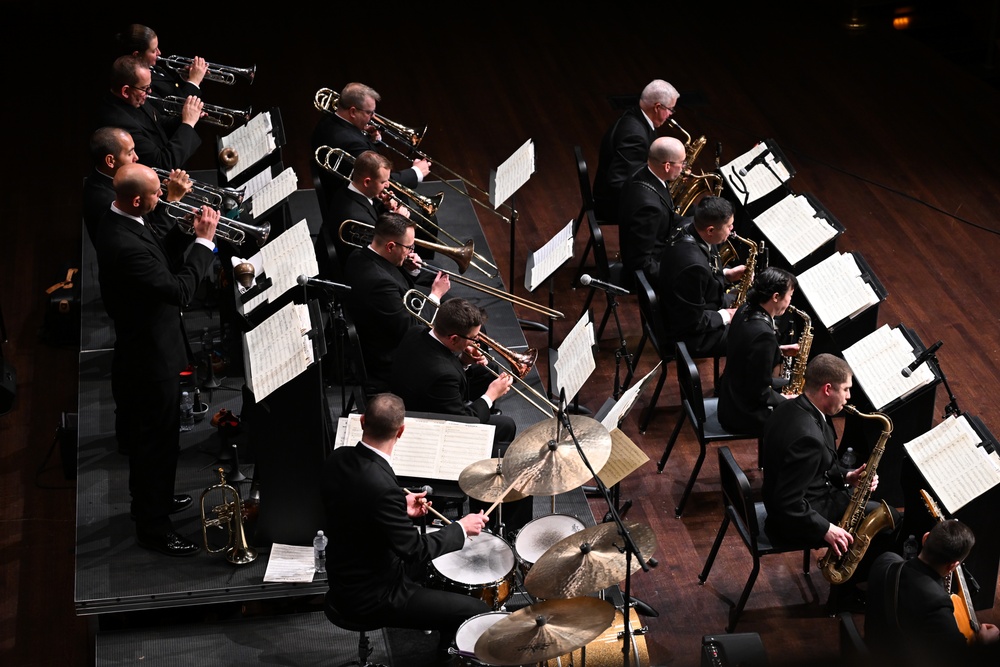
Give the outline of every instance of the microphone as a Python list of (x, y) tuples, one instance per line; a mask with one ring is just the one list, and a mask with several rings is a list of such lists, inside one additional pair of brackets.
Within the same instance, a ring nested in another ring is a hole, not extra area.
[(297, 277), (297, 283), (302, 286), (309, 286), (333, 289), (337, 289), (347, 291), (351, 291), (351, 286), (344, 284), (307, 276), (303, 274)]
[(902, 369), (901, 373), (903, 377), (910, 377), (917, 368), (933, 356), (936, 351), (942, 346), (943, 342), (939, 340), (920, 354), (906, 367)]
[(592, 278), (589, 274), (583, 274), (579, 281), (582, 286), (592, 286), (614, 295), (626, 296), (631, 294), (628, 290), (618, 286)]
[(749, 171), (755, 167), (765, 162), (765, 158), (770, 154), (770, 148), (766, 148), (751, 160), (745, 167), (740, 169), (738, 173), (741, 176), (746, 176)]

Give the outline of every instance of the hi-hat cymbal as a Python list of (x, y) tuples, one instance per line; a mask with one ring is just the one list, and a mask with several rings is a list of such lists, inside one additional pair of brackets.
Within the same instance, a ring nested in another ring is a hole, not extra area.
[(532, 664), (561, 656), (583, 647), (598, 637), (613, 623), (616, 609), (608, 602), (590, 596), (565, 600), (549, 600), (530, 605), (512, 613), (489, 627), (476, 642), (474, 650), (476, 659), (491, 665), (521, 665)]
[[(502, 472), (498, 472), (498, 467), (502, 459), (492, 458), (470, 464), (461, 473), (458, 482), (462, 491), (471, 497), (486, 502), (495, 502), (509, 485), (508, 479)], [(510, 502), (522, 499), (525, 495), (515, 490), (511, 490), (504, 498), (504, 502)]]
[[(626, 576), (625, 540), (617, 533), (617, 524), (612, 522), (590, 527), (564, 538), (549, 548), (531, 568), (524, 582), (527, 590), (536, 597), (549, 600), (589, 594), (619, 583)], [(650, 558), (656, 546), (656, 538), (650, 526), (636, 522), (624, 522), (644, 559)], [(641, 568), (641, 563), (632, 555), (632, 573)]]
[[(583, 462), (567, 429), (563, 428), (556, 417), (533, 425), (518, 435), (509, 447), (503, 458), (505, 476), (518, 490), (527, 495), (554, 495), (573, 490), (594, 476)], [(569, 420), (574, 433), (594, 470), (600, 470), (608, 460), (612, 445), (610, 432), (599, 422), (589, 417), (572, 415)]]

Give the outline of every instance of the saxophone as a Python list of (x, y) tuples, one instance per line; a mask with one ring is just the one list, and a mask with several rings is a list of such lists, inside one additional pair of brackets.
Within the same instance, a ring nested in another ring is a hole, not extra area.
[(895, 525), (890, 508), (884, 500), (878, 508), (866, 515), (865, 508), (871, 493), (870, 484), (893, 428), (891, 420), (883, 413), (877, 412), (867, 414), (859, 412), (853, 405), (846, 405), (844, 409), (850, 413), (866, 419), (876, 419), (882, 421), (882, 432), (867, 462), (865, 470), (854, 490), (850, 503), (838, 525), (852, 535), (853, 542), (844, 555), (838, 557), (831, 547), (819, 563), (824, 578), (832, 584), (841, 584), (850, 579), (875, 535), (886, 528), (894, 529)]
[[(755, 268), (759, 247), (756, 242), (744, 238), (732, 233), (730, 237), (748, 246), (748, 253), (745, 262), (745, 271), (739, 282), (730, 289), (730, 291), (735, 291), (736, 297), (731, 307), (738, 308), (745, 302), (748, 291), (754, 280)], [(727, 252), (719, 255), (721, 256), (736, 254)], [(733, 248), (728, 240), (729, 248)]]
[[(685, 146), (687, 169), (681, 176), (670, 183), (669, 188), (671, 198), (675, 205), (675, 212), (679, 215), (685, 215), (692, 204), (703, 195), (712, 195), (717, 196), (721, 193), (723, 185), (722, 178), (716, 173), (709, 172), (696, 175), (691, 170), (701, 151), (707, 142), (706, 138), (702, 136), (693, 141), (691, 135), (671, 117), (667, 123), (680, 131), (685, 137)], [(716, 168), (720, 167), (717, 162)]]
[(788, 311), (802, 318), (803, 322), (803, 330), (798, 342), (799, 350), (795, 358), (789, 377), (789, 382), (782, 390), (782, 394), (788, 395), (801, 394), (804, 388), (805, 373), (808, 361), (813, 335), (811, 324), (811, 316), (789, 304)]

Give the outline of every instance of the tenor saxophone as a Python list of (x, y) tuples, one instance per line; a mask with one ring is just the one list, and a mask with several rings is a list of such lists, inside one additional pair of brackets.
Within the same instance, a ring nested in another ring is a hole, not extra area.
[[(669, 191), (675, 206), (675, 212), (679, 215), (685, 215), (690, 207), (703, 196), (708, 195), (718, 196), (721, 192), (723, 187), (723, 180), (719, 174), (712, 172), (703, 172), (699, 175), (694, 174), (692, 170), (697, 159), (707, 142), (706, 137), (702, 136), (693, 141), (691, 136), (681, 125), (672, 118), (667, 123), (680, 131), (685, 137), (685, 146), (687, 169), (676, 179), (669, 184)], [(717, 159), (716, 169), (720, 168)]]
[(803, 319), (803, 330), (798, 342), (799, 350), (794, 360), (788, 383), (782, 390), (782, 394), (788, 395), (801, 394), (804, 388), (805, 373), (808, 362), (813, 335), (810, 315), (790, 305), (787, 310)]
[(735, 292), (736, 297), (731, 307), (738, 308), (745, 303), (747, 293), (753, 282), (754, 278), (756, 262), (759, 250), (759, 245), (755, 242), (732, 233), (730, 237), (744, 244), (748, 247), (748, 253), (745, 262), (745, 270), (739, 282), (729, 290)]
[(884, 413), (876, 412), (868, 414), (859, 412), (853, 405), (845, 405), (845, 410), (862, 418), (882, 421), (882, 432), (867, 462), (865, 469), (854, 490), (850, 503), (838, 525), (853, 536), (853, 542), (844, 555), (838, 557), (831, 547), (819, 563), (824, 578), (832, 584), (841, 584), (850, 579), (870, 544), (874, 536), (885, 528), (894, 529), (895, 525), (891, 510), (885, 501), (871, 513), (865, 514), (865, 508), (871, 493), (871, 483), (893, 428), (891, 420)]

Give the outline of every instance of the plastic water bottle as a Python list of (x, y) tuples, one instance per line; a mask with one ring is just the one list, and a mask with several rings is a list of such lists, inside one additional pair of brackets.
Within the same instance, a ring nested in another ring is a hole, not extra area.
[(903, 547), (903, 556), (906, 561), (914, 558), (918, 555), (919, 550), (919, 546), (915, 535), (911, 534), (905, 541)]
[(852, 470), (856, 468), (857, 459), (852, 447), (848, 447), (842, 455), (841, 460), (841, 465), (848, 470)]
[(317, 534), (313, 541), (314, 553), (314, 559), (315, 571), (319, 573), (326, 573), (326, 548), (329, 540), (321, 529)]
[(189, 431), (193, 429), (194, 425), (194, 416), (193, 412), (194, 408), (193, 397), (186, 391), (181, 393), (180, 410), (180, 432)]

